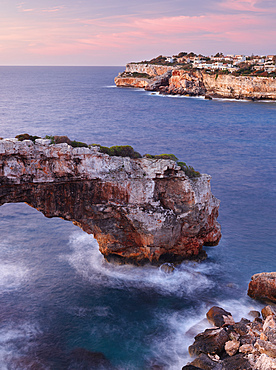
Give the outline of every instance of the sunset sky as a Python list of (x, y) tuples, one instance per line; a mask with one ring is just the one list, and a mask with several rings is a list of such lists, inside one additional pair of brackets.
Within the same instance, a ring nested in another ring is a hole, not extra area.
[(234, 54), (276, 54), (276, 0), (137, 0), (27, 0), (22, 2), (13, 0), (1, 0), (0, 7), (0, 65), (124, 65), (128, 62), (149, 59), (161, 54), (168, 56), (184, 50), (209, 55), (219, 52)]

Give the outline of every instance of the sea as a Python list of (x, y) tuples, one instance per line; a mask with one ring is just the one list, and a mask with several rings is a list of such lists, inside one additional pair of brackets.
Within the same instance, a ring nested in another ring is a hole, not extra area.
[[(154, 154), (171, 153), (197, 170), (211, 175), (212, 192), (221, 202), (218, 220), (222, 227), (222, 238), (218, 246), (205, 248), (208, 258), (202, 262), (184, 262), (176, 267), (172, 274), (166, 273), (159, 267), (146, 266), (116, 265), (107, 263), (99, 252), (97, 241), (72, 223), (58, 218), (48, 218), (26, 204), (4, 204), (0, 209), (0, 369), (110, 369), (125, 370), (148, 369), (179, 370), (191, 359), (187, 350), (195, 335), (211, 325), (206, 321), (206, 312), (215, 305), (230, 311), (236, 321), (248, 316), (250, 310), (259, 310), (265, 305), (247, 297), (247, 287), (252, 275), (261, 272), (276, 271), (276, 170), (276, 102), (233, 101), (158, 95), (141, 89), (117, 88), (113, 79), (125, 67), (0, 67), (0, 137), (7, 138), (23, 133), (40, 136), (51, 135), (66, 135), (74, 140), (105, 145), (132, 145), (137, 152)], [(93, 361), (104, 356), (106, 360), (100, 365)]]

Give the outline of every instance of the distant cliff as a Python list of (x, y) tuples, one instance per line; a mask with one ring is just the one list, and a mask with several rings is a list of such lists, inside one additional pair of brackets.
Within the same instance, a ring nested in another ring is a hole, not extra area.
[(219, 202), (212, 194), (210, 188), (210, 176), (204, 174), (193, 179), (188, 178), (174, 160), (144, 158), (132, 159), (128, 157), (110, 156), (99, 151), (99, 147), (86, 148), (74, 147), (66, 143), (52, 144), (50, 140), (41, 139), (18, 141), (14, 139), (0, 140), (0, 205), (6, 203), (25, 202), (42, 212), (46, 217), (60, 217), (74, 222), (88, 233), (93, 233), (98, 242), (100, 250), (108, 260), (117, 259), (140, 264), (148, 261), (155, 263), (200, 257), (203, 244), (216, 245), (221, 237), (220, 226), (217, 221)]
[(163, 94), (198, 96), (204, 96), (210, 98), (226, 98), (260, 100), (276, 100), (276, 80), (272, 77), (244, 76), (236, 76), (229, 74), (212, 74), (199, 70), (192, 70), (188, 71), (178, 66), (161, 66), (139, 63), (131, 63), (126, 65), (125, 71), (116, 77), (115, 82), (118, 87), (133, 87), (144, 88), (149, 91), (157, 91)]

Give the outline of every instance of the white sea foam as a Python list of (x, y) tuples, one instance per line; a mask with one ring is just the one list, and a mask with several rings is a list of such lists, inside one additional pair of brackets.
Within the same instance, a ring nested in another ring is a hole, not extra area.
[(235, 321), (236, 322), (240, 321), (242, 317), (243, 318), (252, 319), (249, 314), (250, 311), (255, 310), (261, 311), (264, 305), (256, 301), (251, 300), (248, 296), (247, 298), (245, 293), (244, 297), (239, 299), (233, 299), (218, 301), (216, 305), (223, 308), (227, 311), (231, 312), (232, 315)]
[(18, 288), (19, 287), (27, 280), (29, 272), (28, 268), (24, 266), (19, 263), (0, 263), (0, 288), (2, 292)]
[(205, 317), (206, 307), (203, 303), (199, 303), (196, 309), (183, 309), (183, 311), (177, 312), (159, 312), (157, 313), (162, 325), (166, 326), (166, 331), (163, 338), (158, 338), (152, 343), (151, 350), (156, 363), (162, 365), (169, 370), (176, 370), (180, 369), (191, 360), (191, 358), (188, 352), (188, 348), (193, 342), (193, 337), (197, 334), (205, 330), (209, 325), (207, 320)]
[(208, 100), (207, 98), (206, 100), (204, 96), (194, 96), (182, 95), (164, 94), (157, 92), (150, 92), (146, 91), (146, 95), (158, 96), (164, 98), (168, 98), (185, 99), (196, 99), (209, 101)]
[(70, 247), (72, 252), (61, 257), (66, 259), (79, 275), (90, 282), (94, 285), (100, 285), (122, 289), (134, 287), (155, 289), (163, 294), (173, 294), (179, 296), (184, 296), (193, 293), (207, 290), (213, 287), (215, 284), (213, 280), (206, 275), (211, 271), (214, 272), (217, 267), (215, 264), (197, 263), (191, 262), (183, 263), (175, 268), (172, 273), (164, 273), (161, 268), (150, 266), (137, 267), (130, 265), (116, 265), (106, 262), (99, 251), (97, 242), (92, 235), (76, 232), (70, 237)]
[(211, 306), (216, 305), (232, 313), (235, 322), (238, 322), (242, 317), (251, 319), (253, 318), (248, 315), (251, 310), (259, 310), (263, 307), (258, 303), (253, 303), (247, 298), (235, 300), (222, 300), (208, 306), (202, 302), (193, 310), (191, 309), (178, 312), (158, 312), (158, 317), (167, 328), (167, 334), (162, 338), (158, 338), (152, 345), (151, 349), (155, 358), (169, 370), (176, 370), (180, 369), (185, 365), (192, 360), (188, 352), (188, 348), (194, 341), (194, 337), (208, 328), (213, 327), (206, 318), (206, 314), (211, 307)]
[(16, 363), (16, 360), (25, 355), (28, 351), (30, 344), (40, 331), (37, 327), (38, 326), (28, 323), (16, 326), (15, 324), (7, 324), (4, 328), (0, 330), (0, 358), (1, 370), (4, 370), (14, 368), (11, 364)]

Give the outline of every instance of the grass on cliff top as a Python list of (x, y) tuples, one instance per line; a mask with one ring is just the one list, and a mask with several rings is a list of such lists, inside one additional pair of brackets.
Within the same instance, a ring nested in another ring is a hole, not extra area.
[(141, 155), (141, 154), (135, 151), (134, 151), (133, 147), (128, 145), (122, 146), (117, 146), (107, 147), (96, 144), (92, 144), (92, 146), (96, 146), (99, 147), (99, 151), (102, 153), (107, 154), (111, 156), (114, 156), (129, 157), (134, 159), (143, 157)]
[(26, 133), (24, 134), (20, 134), (14, 137), (18, 139), (18, 141), (29, 140), (33, 141), (34, 143), (36, 139), (40, 139), (42, 137), (37, 136), (33, 136)]
[(150, 75), (146, 73), (132, 72), (128, 72), (124, 71), (121, 75), (121, 77), (128, 77), (141, 78), (150, 79), (154, 77)]
[[(129, 157), (133, 159), (142, 158), (141, 154), (135, 151), (132, 146), (127, 145), (107, 147), (96, 144), (89, 145), (85, 143), (73, 140), (74, 141), (70, 140), (67, 136), (58, 136), (46, 135), (45, 138), (51, 140), (51, 144), (55, 144), (66, 143), (74, 147), (89, 147), (94, 146), (98, 147), (100, 152), (112, 156)], [(151, 159), (167, 159), (175, 161), (181, 168), (189, 178), (196, 178), (200, 176), (199, 172), (194, 170), (193, 166), (189, 166), (184, 162), (180, 162), (177, 157), (173, 154), (167, 154), (163, 154), (155, 155), (149, 154), (145, 154), (143, 157)], [(35, 142), (36, 139), (42, 138), (38, 136), (33, 136), (26, 133), (24, 134), (20, 134), (15, 137), (20, 141), (29, 140)]]

